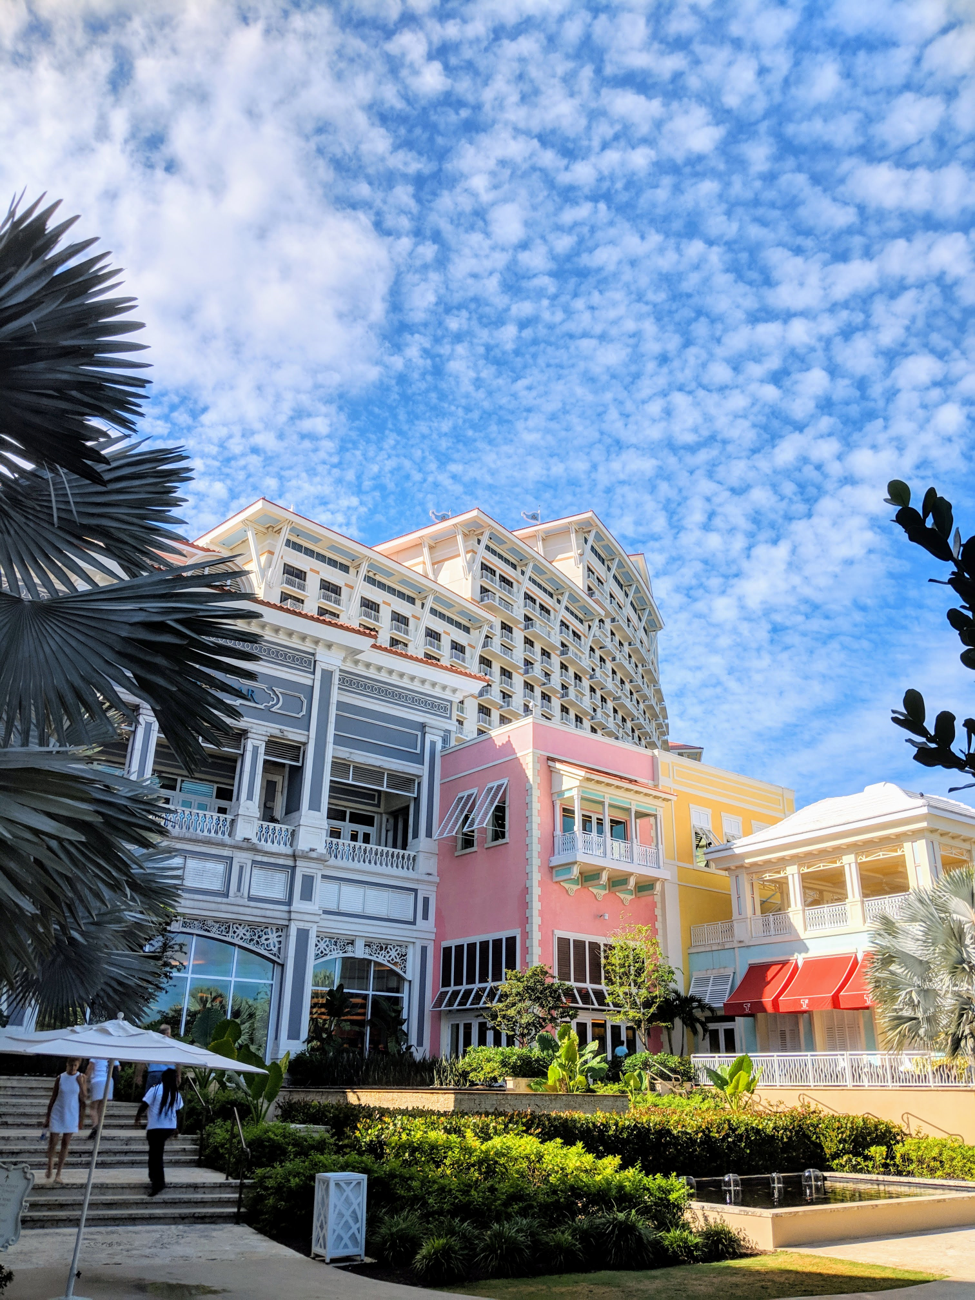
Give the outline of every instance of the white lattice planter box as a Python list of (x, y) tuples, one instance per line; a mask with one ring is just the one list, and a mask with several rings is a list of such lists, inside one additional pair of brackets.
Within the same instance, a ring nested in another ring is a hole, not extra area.
[(365, 1259), (367, 1175), (341, 1172), (337, 1173), (319, 1173), (316, 1177), (311, 1255), (325, 1259), (326, 1264), (334, 1259)]

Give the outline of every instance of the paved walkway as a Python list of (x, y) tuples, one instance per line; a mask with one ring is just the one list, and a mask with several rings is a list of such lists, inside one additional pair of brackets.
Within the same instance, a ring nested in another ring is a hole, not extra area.
[[(86, 1234), (76, 1288), (78, 1296), (97, 1300), (193, 1300), (199, 1296), (219, 1295), (231, 1300), (267, 1300), (281, 1296), (291, 1300), (419, 1300), (428, 1293), (415, 1288), (390, 1285), (355, 1276), (311, 1260), (268, 1239), (245, 1226), (201, 1225), (94, 1229)], [(3, 1300), (50, 1300), (63, 1295), (75, 1234), (69, 1229), (28, 1231), (0, 1258), (16, 1275)]]
[[(76, 1292), (93, 1300), (189, 1300), (214, 1294), (232, 1300), (267, 1300), (271, 1296), (294, 1300), (421, 1300), (441, 1293), (383, 1283), (345, 1273), (309, 1259), (241, 1225), (94, 1228), (86, 1234)], [(891, 1291), (855, 1294), (833, 1300), (975, 1300), (975, 1227), (801, 1248), (804, 1252), (892, 1266), (949, 1273), (948, 1279)], [(15, 1279), (2, 1300), (48, 1300), (62, 1296), (75, 1233), (67, 1229), (29, 1231), (0, 1259), (14, 1271)]]

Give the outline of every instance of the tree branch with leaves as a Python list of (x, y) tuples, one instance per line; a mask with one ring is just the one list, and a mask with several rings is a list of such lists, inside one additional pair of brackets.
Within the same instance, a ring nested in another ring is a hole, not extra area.
[[(966, 668), (975, 670), (975, 535), (963, 542), (959, 531), (954, 525), (952, 505), (932, 487), (925, 492), (920, 511), (911, 506), (911, 488), (901, 480), (893, 480), (888, 485), (887, 503), (898, 508), (894, 519), (904, 530), (911, 542), (920, 546), (937, 559), (953, 566), (949, 578), (928, 580), (949, 587), (960, 599), (962, 607), (949, 609), (946, 617), (964, 647), (959, 659)], [(914, 747), (914, 760), (926, 767), (953, 770), (975, 776), (975, 718), (967, 717), (962, 724), (965, 734), (964, 748), (955, 748), (957, 737), (956, 715), (948, 710), (937, 712), (932, 729), (928, 727), (925, 701), (919, 691), (910, 689), (905, 692), (902, 710), (893, 710), (893, 722), (916, 737), (906, 742)], [(975, 782), (950, 788), (952, 791), (966, 788)]]
[(627, 925), (615, 933), (603, 956), (603, 981), (610, 1006), (624, 1019), (633, 1025), (647, 1046), (651, 1028), (667, 1021), (662, 1018), (662, 1009), (676, 979), (676, 973), (666, 960), (653, 928), (646, 925)]

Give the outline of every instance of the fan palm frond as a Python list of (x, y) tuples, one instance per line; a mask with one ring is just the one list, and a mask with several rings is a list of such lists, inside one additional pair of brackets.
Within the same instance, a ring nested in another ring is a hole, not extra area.
[(867, 979), (885, 1035), (893, 1047), (930, 1047), (951, 1056), (975, 1057), (975, 871), (970, 869), (951, 873), (933, 889), (911, 892), (897, 917), (883, 917), (871, 932), (872, 961)]
[(0, 462), (18, 468), (22, 461), (65, 469), (97, 482), (105, 457), (98, 444), (104, 441), (105, 431), (95, 421), (132, 433), (148, 378), (134, 372), (147, 366), (125, 356), (146, 346), (123, 337), (143, 328), (142, 322), (117, 319), (132, 309), (135, 299), (106, 297), (118, 284), (118, 269), (107, 267), (110, 252), (78, 260), (97, 240), (92, 239), (57, 247), (77, 217), (53, 226), (49, 224), (60, 203), (41, 208), (41, 198), (21, 212), (14, 201), (0, 226)]

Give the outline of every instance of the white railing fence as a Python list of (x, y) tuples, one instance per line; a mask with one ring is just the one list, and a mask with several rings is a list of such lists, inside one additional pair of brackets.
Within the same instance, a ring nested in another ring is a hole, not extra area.
[(639, 867), (658, 868), (658, 851), (656, 846), (634, 845), (631, 841), (608, 839), (609, 850), (607, 854), (607, 840), (605, 836), (584, 832), (578, 834), (573, 832), (554, 835), (553, 857), (577, 852), (589, 857), (609, 858), (609, 860), (624, 863), (635, 863)]
[(752, 932), (754, 936), (759, 937), (788, 934), (792, 932), (793, 928), (791, 919), (788, 913), (767, 913), (752, 917)]
[(733, 942), (735, 938), (735, 928), (733, 920), (691, 925), (691, 942), (692, 946)]
[(231, 834), (231, 818), (225, 815), (182, 809), (168, 811), (164, 816), (165, 827), (172, 835), (188, 834), (228, 838)]
[[(951, 1062), (932, 1052), (914, 1051), (901, 1053), (873, 1052), (795, 1053), (749, 1054), (754, 1066), (762, 1071), (759, 1089), (781, 1087), (877, 1088), (882, 1089), (943, 1087), (975, 1088), (975, 1076), (963, 1061)], [(704, 1084), (709, 1082), (706, 1070), (727, 1066), (736, 1058), (732, 1055), (701, 1055), (691, 1057), (697, 1081)]]
[(814, 931), (845, 927), (850, 924), (849, 909), (847, 902), (841, 902), (812, 907), (807, 907), (804, 914), (806, 930)]
[(322, 850), (322, 857), (330, 861), (359, 863), (363, 865), (412, 872), (416, 872), (416, 854), (408, 851), (372, 845), (329, 839)]
[(904, 904), (909, 897), (908, 893), (897, 894), (864, 899), (864, 913), (865, 919), (869, 924), (883, 916), (899, 917)]
[(254, 838), (259, 844), (289, 848), (293, 846), (295, 834), (295, 827), (276, 823), (258, 822)]

